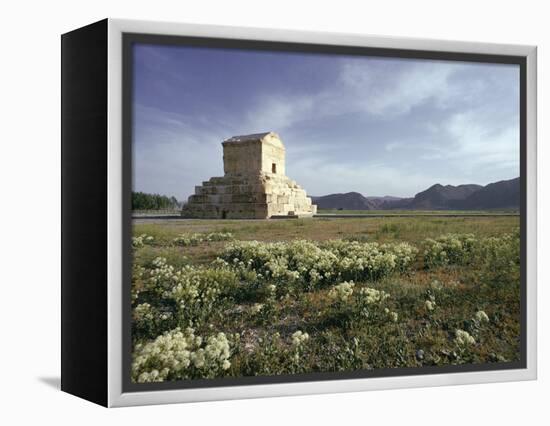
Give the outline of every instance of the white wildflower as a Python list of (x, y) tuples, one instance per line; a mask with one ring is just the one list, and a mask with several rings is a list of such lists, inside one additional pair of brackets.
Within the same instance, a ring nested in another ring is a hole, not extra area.
[(455, 332), (455, 342), (460, 346), (474, 345), (476, 343), (474, 338), (466, 331), (459, 329), (458, 328)]
[(475, 315), (475, 319), (480, 323), (489, 322), (489, 318), (487, 314), (482, 310), (478, 311), (477, 311)]
[(389, 294), (381, 290), (374, 289), (374, 288), (365, 287), (359, 290), (359, 294), (362, 300), (367, 304), (373, 304), (380, 303), (390, 297)]
[(436, 303), (430, 300), (426, 300), (425, 302), (425, 306), (426, 310), (430, 311), (434, 310)]
[(329, 291), (328, 296), (332, 301), (346, 302), (353, 293), (354, 285), (353, 281), (349, 282), (344, 282), (335, 286)]
[(309, 337), (308, 333), (303, 333), (303, 332), (299, 330), (292, 334), (292, 344), (295, 346), (299, 346), (303, 343), (309, 339)]
[(250, 312), (253, 314), (258, 314), (263, 309), (264, 305), (259, 303), (255, 303), (250, 309)]

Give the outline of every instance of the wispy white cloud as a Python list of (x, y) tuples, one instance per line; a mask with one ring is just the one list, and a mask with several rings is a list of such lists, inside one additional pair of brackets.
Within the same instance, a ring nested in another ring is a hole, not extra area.
[(392, 141), (394, 142), (389, 142), (385, 144), (385, 150), (389, 152), (392, 152), (396, 150), (404, 148), (407, 145), (402, 142), (396, 141)]
[(511, 168), (515, 167), (519, 176), (519, 125), (517, 121), (504, 124), (496, 129), (482, 121), (476, 112), (458, 113), (450, 118), (448, 125), (448, 130), (454, 140), (453, 148), (441, 152), (445, 154), (443, 158), (457, 161), (464, 166), (465, 170), (472, 171), (480, 167), (494, 169)]
[(467, 68), (465, 64), (436, 61), (415, 61), (405, 60), (371, 59), (367, 62), (361, 59), (354, 58), (338, 61), (340, 69), (334, 83), (312, 94), (296, 93), (285, 94), (271, 93), (262, 94), (249, 104), (246, 117), (252, 128), (263, 128), (284, 129), (313, 118), (318, 119), (346, 114), (361, 113), (379, 120), (395, 120), (398, 116), (408, 114), (414, 108), (428, 102), (435, 108), (442, 109), (453, 107), (456, 101), (465, 102), (483, 88), (484, 82), (478, 79), (458, 84), (451, 82), (449, 78)]
[(439, 107), (444, 107), (447, 99), (453, 96), (453, 91), (449, 84), (449, 76), (453, 73), (459, 71), (460, 65), (445, 63), (439, 63), (435, 64), (431, 61), (408, 63), (408, 66), (403, 66), (403, 60), (379, 60), (371, 60), (367, 66), (359, 60), (351, 60), (344, 63), (340, 77), (345, 86), (356, 94), (357, 106), (369, 113), (386, 119), (408, 113), (412, 108), (430, 100), (436, 103)]
[(136, 135), (134, 142), (134, 189), (150, 192), (158, 192), (184, 199), (194, 191), (194, 187), (210, 177), (223, 175), (222, 148), (220, 142), (225, 138), (225, 126), (216, 126), (215, 120), (203, 120), (177, 113), (163, 111), (155, 108), (136, 105), (135, 111)]
[(273, 130), (282, 131), (292, 126), (297, 125), (302, 121), (306, 120), (314, 115), (318, 108), (317, 104), (319, 96), (296, 95), (286, 96), (275, 94), (270, 94), (262, 96), (254, 102), (255, 106), (247, 111), (245, 118), (245, 127), (249, 129), (257, 129), (254, 131), (268, 131)]

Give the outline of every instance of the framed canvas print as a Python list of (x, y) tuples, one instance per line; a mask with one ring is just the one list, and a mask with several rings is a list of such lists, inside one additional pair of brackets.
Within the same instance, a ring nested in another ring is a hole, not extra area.
[(116, 406), (536, 379), (536, 47), (106, 19), (62, 35), (62, 390), (106, 406)]

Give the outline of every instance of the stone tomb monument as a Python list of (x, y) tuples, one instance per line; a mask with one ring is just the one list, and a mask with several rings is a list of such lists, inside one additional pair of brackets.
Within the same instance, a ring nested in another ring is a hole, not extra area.
[(317, 208), (299, 185), (285, 175), (285, 147), (277, 134), (272, 132), (231, 137), (223, 142), (224, 177), (213, 177), (195, 188), (195, 194), (190, 196), (187, 203), (182, 210), (182, 217), (191, 218), (203, 218), (234, 219), (247, 218), (264, 219), (276, 216), (295, 217), (308, 217), (316, 213)]

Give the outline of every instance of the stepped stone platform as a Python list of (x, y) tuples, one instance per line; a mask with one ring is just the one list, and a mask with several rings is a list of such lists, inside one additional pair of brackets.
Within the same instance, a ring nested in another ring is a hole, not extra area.
[(195, 188), (195, 194), (190, 196), (187, 204), (183, 207), (181, 215), (186, 218), (246, 219), (264, 219), (274, 217), (311, 217), (317, 212), (317, 206), (313, 205), (305, 190), (294, 181), (285, 175), (285, 147), (277, 134), (272, 132), (231, 137), (223, 142), (224, 176), (211, 178)]

